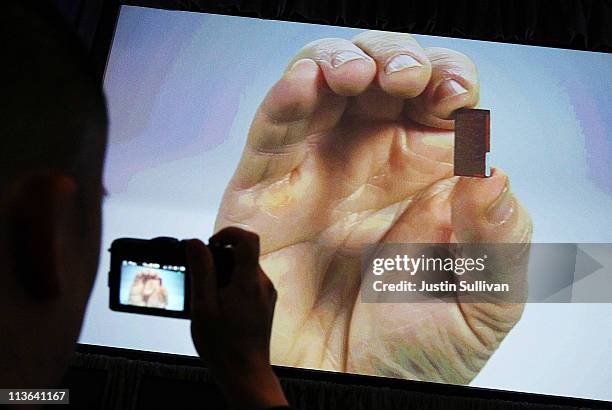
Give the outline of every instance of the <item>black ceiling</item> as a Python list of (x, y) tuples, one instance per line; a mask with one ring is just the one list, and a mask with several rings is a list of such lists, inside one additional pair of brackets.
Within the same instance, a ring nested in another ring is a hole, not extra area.
[(115, 16), (119, 3), (163, 8), (239, 15), (272, 19), (297, 21), (436, 35), (596, 51), (612, 52), (612, 0), (51, 0), (75, 27), (87, 47), (91, 47), (101, 18)]
[(136, 0), (128, 3), (177, 9), (237, 14), (273, 19), (300, 21), (427, 34), (579, 49), (612, 52), (612, 0), (331, 0), (325, 1), (313, 0)]

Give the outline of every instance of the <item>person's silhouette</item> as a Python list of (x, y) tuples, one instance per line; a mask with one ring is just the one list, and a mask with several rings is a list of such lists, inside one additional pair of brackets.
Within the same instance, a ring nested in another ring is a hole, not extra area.
[[(74, 350), (97, 269), (100, 248), (101, 204), (103, 195), (102, 176), (107, 130), (107, 116), (104, 97), (87, 63), (87, 59), (78, 42), (53, 8), (43, 1), (2, 2), (0, 17), (0, 36), (4, 58), (0, 68), (0, 77), (3, 81), (0, 132), (0, 278), (0, 330), (0, 388), (42, 388), (55, 386), (62, 376)], [(208, 249), (197, 239), (188, 243), (194, 289), (193, 332), (194, 342), (234, 407), (254, 408), (287, 404), (268, 358), (271, 321), (275, 300), (274, 288), (258, 265), (259, 250), (257, 236), (232, 227), (216, 235), (216, 240), (232, 243), (245, 262), (235, 265), (234, 276), (244, 282), (231, 284), (221, 293), (214, 284), (214, 266)]]

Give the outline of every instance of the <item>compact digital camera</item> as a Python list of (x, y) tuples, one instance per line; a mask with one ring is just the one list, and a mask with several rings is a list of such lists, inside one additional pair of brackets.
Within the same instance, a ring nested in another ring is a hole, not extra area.
[[(190, 318), (191, 303), (190, 296), (190, 271), (186, 258), (185, 242), (169, 237), (159, 237), (150, 240), (129, 238), (120, 238), (113, 241), (109, 251), (111, 255), (109, 277), (109, 307), (114, 311), (180, 318)], [(214, 262), (219, 287), (228, 286), (233, 265), (231, 246), (209, 246)]]

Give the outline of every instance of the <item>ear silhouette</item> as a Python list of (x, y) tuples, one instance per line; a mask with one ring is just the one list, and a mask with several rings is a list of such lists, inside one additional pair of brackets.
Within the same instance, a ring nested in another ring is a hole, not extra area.
[(17, 280), (23, 287), (25, 292), (36, 299), (43, 300), (54, 299), (61, 293), (65, 263), (62, 248), (67, 231), (70, 215), (76, 197), (76, 184), (72, 178), (57, 172), (47, 171), (38, 171), (21, 177), (15, 182), (9, 202), (9, 235), (8, 240), (12, 248), (13, 265)]

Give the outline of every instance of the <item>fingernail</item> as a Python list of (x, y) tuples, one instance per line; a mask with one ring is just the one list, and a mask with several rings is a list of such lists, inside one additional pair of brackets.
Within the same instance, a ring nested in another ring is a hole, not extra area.
[(297, 71), (298, 70), (307, 67), (317, 67), (317, 63), (314, 60), (306, 58), (304, 58), (297, 61), (290, 67), (289, 72)]
[(360, 59), (365, 61), (367, 59), (364, 55), (351, 51), (342, 51), (334, 55), (332, 59), (331, 63), (334, 68), (337, 68), (346, 63), (352, 61)]
[(468, 90), (462, 86), (459, 82), (453, 79), (449, 79), (440, 83), (436, 89), (434, 93), (434, 99), (437, 103), (445, 99), (458, 95), (463, 94), (468, 92)]
[(385, 68), (385, 73), (390, 74), (406, 69), (416, 67), (421, 67), (422, 65), (421, 63), (411, 56), (403, 54), (402, 55), (398, 55), (392, 58), (387, 64)]
[(509, 185), (506, 184), (501, 194), (497, 198), (494, 203), (490, 206), (487, 212), (487, 218), (489, 222), (496, 225), (501, 224), (505, 222), (510, 218), (514, 211), (514, 205), (515, 203), (513, 195), (510, 191)]

